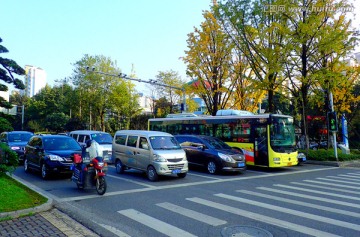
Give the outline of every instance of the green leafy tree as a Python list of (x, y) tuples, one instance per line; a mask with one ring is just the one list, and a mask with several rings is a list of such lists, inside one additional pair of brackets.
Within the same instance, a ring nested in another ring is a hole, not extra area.
[(0, 133), (6, 131), (12, 131), (14, 130), (11, 124), (7, 119), (0, 117)]
[[(327, 90), (334, 92), (337, 85), (348, 85), (343, 75), (345, 62), (343, 61), (353, 49), (357, 40), (353, 37), (351, 24), (351, 20), (347, 20), (346, 15), (350, 12), (338, 12), (331, 9), (344, 9), (351, 6), (347, 0), (342, 0), (338, 1), (332, 0), (320, 1), (304, 0), (298, 3), (294, 2), (289, 5), (288, 9), (294, 8), (303, 9), (300, 11), (286, 11), (281, 14), (288, 19), (290, 32), (291, 37), (288, 37), (288, 41), (293, 47), (291, 53), (287, 56), (285, 76), (291, 84), (290, 90), (293, 96), (297, 99), (298, 105), (302, 119), (302, 133), (307, 137), (308, 130), (306, 121), (306, 117), (311, 107), (311, 98), (316, 91)], [(325, 6), (331, 6), (330, 10)]]
[[(0, 80), (5, 81), (3, 82), (13, 84), (16, 89), (20, 89), (21, 90), (25, 88), (24, 84), (23, 84), (22, 80), (19, 79), (14, 76), (17, 75), (25, 75), (25, 70), (22, 68), (13, 60), (1, 57), (0, 58)], [(0, 107), (5, 107), (3, 108), (11, 109), (12, 107), (13, 106), (2, 97), (0, 95)], [(0, 54), (9, 52), (1, 43), (2, 43), (2, 39), (0, 38)], [(0, 91), (8, 91), (8, 87), (4, 84), (0, 83)]]
[[(286, 57), (291, 48), (287, 43), (287, 19), (280, 14), (270, 14), (266, 11), (266, 7), (270, 4), (275, 5), (283, 5), (287, 1), (247, 0), (230, 0), (218, 5), (215, 9), (218, 18), (225, 30), (229, 35), (239, 51), (244, 55), (244, 59), (249, 63), (252, 71), (252, 84), (251, 88), (266, 91), (268, 99), (268, 112), (274, 112), (274, 100), (273, 102), (274, 93), (282, 86), (281, 74)], [(252, 98), (257, 100), (261, 99), (264, 95), (263, 93), (258, 93)]]
[(187, 39), (188, 48), (185, 52), (186, 56), (183, 59), (187, 66), (187, 74), (194, 80), (190, 88), (197, 95), (204, 100), (209, 113), (213, 115), (220, 109), (226, 108), (235, 82), (230, 79), (229, 74), (230, 64), (232, 57), (232, 52), (233, 46), (227, 34), (225, 33), (217, 20), (211, 12), (207, 11), (203, 13), (205, 20), (201, 25), (200, 29), (194, 27), (194, 32), (188, 34), (188, 41)]
[(173, 113), (178, 110), (173, 107), (176, 106), (174, 105), (183, 103), (182, 96), (182, 91), (175, 88), (182, 88), (184, 84), (184, 83), (178, 73), (172, 70), (168, 70), (170, 71), (160, 71), (156, 77), (156, 83), (164, 85), (168, 85), (166, 86), (154, 85), (154, 86), (159, 97), (165, 97), (170, 103), (170, 113)]
[(69, 116), (68, 116), (63, 113), (59, 112), (57, 113), (53, 113), (48, 115), (45, 120), (45, 127), (50, 131), (59, 132), (63, 132), (66, 124), (67, 124), (69, 120)]
[[(85, 56), (74, 64), (74, 70), (71, 80), (75, 87), (77, 97), (79, 98), (77, 112), (80, 118), (88, 118), (87, 122), (90, 126), (90, 129), (106, 131), (105, 130), (111, 127), (106, 122), (106, 118), (109, 116), (114, 116), (118, 118), (122, 117), (126, 117), (127, 121), (127, 126), (129, 126), (132, 117), (141, 112), (138, 103), (138, 96), (132, 83), (116, 76), (120, 74), (120, 70), (115, 63), (110, 58), (100, 55), (93, 56), (87, 55), (83, 55)], [(102, 73), (91, 72), (87, 72), (87, 68), (93, 68)]]

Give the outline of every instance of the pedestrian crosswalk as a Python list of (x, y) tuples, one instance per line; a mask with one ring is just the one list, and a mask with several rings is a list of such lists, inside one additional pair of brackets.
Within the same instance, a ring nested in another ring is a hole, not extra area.
[[(194, 195), (190, 197), (185, 197), (181, 200), (156, 203), (149, 209), (158, 211), (149, 211), (144, 208), (132, 208), (117, 211), (124, 220), (128, 220), (141, 226), (145, 236), (156, 236), (156, 232), (161, 236), (206, 236), (196, 228), (186, 228), (184, 223), (191, 223), (192, 227), (197, 225), (208, 226), (217, 232), (229, 226), (233, 226), (237, 224), (234, 220), (242, 220), (241, 224), (251, 223), (249, 224), (259, 223), (264, 228), (269, 227), (268, 231), (277, 228), (290, 235), (295, 232), (297, 236), (318, 236), (322, 237), (337, 236), (360, 236), (360, 172), (349, 173), (303, 180), (296, 182), (275, 183), (270, 186), (259, 186), (249, 189), (236, 189), (232, 192), (219, 192), (208, 196)], [(239, 236), (247, 236), (246, 233), (239, 233)], [(130, 230), (128, 235), (133, 236)], [(160, 214), (166, 212), (166, 216)]]

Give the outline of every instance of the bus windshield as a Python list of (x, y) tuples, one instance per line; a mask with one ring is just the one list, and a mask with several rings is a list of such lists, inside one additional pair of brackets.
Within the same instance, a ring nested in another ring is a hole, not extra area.
[(276, 117), (274, 116), (271, 121), (270, 128), (270, 142), (271, 146), (295, 146), (296, 143), (295, 138), (295, 131), (293, 123), (293, 118)]

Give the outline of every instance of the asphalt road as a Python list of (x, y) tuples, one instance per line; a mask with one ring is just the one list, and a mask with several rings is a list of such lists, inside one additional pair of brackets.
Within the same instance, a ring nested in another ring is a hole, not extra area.
[(46, 181), (42, 180), (39, 174), (33, 173), (28, 174), (23, 171), (23, 167), (17, 168), (15, 175), (26, 181), (31, 185), (35, 185), (56, 201), (56, 207), (103, 236), (237, 236), (304, 236), (360, 236), (360, 168), (343, 168), (305, 164), (301, 166), (291, 167), (280, 169), (251, 169), (239, 174), (210, 175), (200, 170), (191, 170), (184, 180), (176, 177), (163, 177), (157, 182), (149, 182), (143, 173), (136, 171), (129, 171), (124, 174), (117, 174), (114, 167), (110, 167), (107, 174), (108, 190), (104, 196), (98, 196), (95, 189), (85, 190), (78, 190), (75, 183), (71, 182), (69, 177), (54, 178)]

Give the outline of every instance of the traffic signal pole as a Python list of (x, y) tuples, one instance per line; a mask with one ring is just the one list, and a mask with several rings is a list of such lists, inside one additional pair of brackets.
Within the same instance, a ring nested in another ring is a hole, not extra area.
[[(334, 146), (334, 156), (335, 156), (337, 163), (338, 161), (337, 147), (336, 134), (336, 129), (332, 130)], [(331, 109), (331, 113), (334, 113), (333, 99), (333, 95), (331, 91), (330, 90), (329, 95)], [(335, 125), (337, 128), (337, 124), (335, 119)], [(328, 128), (328, 131), (330, 131), (330, 125)], [(329, 119), (330, 119), (329, 115), (328, 118)]]

